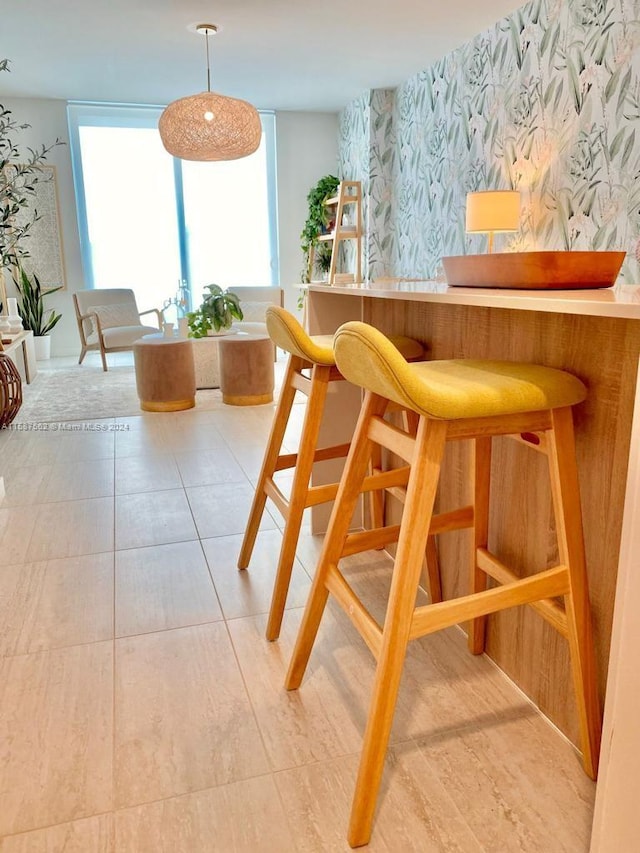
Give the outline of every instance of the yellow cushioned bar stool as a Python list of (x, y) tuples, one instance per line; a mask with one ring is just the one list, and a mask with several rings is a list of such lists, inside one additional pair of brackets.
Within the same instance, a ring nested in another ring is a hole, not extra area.
[[(276, 640), (279, 635), (300, 529), (305, 508), (333, 500), (337, 491), (337, 484), (310, 486), (313, 464), (318, 461), (346, 457), (350, 444), (318, 449), (318, 439), (329, 383), (344, 380), (335, 363), (332, 336), (309, 336), (294, 316), (278, 306), (270, 306), (265, 314), (269, 334), (276, 346), (290, 354), (238, 561), (238, 568), (245, 569), (249, 564), (267, 497), (271, 499), (284, 518), (285, 525), (266, 633), (267, 639)], [(281, 449), (296, 391), (300, 391), (308, 396), (298, 453), (282, 455)], [(424, 356), (424, 347), (412, 338), (398, 337), (391, 339), (390, 347), (399, 349), (408, 360)], [(290, 497), (286, 497), (274, 482), (275, 472), (295, 468)], [(310, 370), (310, 377), (304, 375), (303, 370)]]
[[(592, 637), (571, 407), (585, 399), (586, 389), (576, 377), (563, 371), (532, 364), (492, 361), (452, 360), (408, 364), (379, 331), (363, 323), (351, 322), (337, 330), (334, 347), (337, 366), (344, 377), (367, 390), (337, 495), (286, 681), (287, 690), (299, 688), (329, 593), (340, 603), (374, 654), (377, 665), (347, 840), (354, 847), (368, 843), (408, 641), (470, 619), (469, 646), (474, 655), (484, 651), (486, 615), (528, 603), (569, 641), (585, 771), (592, 777), (596, 776), (601, 726)], [(559, 565), (522, 578), (488, 549), (491, 442), (494, 435), (507, 435), (547, 454), (559, 550)], [(367, 474), (372, 448), (380, 444), (410, 464), (402, 524), (360, 534), (349, 534), (349, 521)], [(454, 599), (415, 607), (422, 562), (427, 536), (463, 527), (472, 528), (474, 544), (468, 594)], [(337, 567), (342, 556), (379, 545), (398, 541), (386, 614), (382, 627), (373, 619)], [(435, 515), (433, 511), (441, 463), (447, 440), (473, 439), (473, 505)], [(419, 418), (415, 436), (382, 420), (389, 401), (412, 409)]]

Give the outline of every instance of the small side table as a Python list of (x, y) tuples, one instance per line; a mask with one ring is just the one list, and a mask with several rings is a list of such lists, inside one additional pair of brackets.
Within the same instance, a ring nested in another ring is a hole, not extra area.
[(4, 352), (11, 357), (17, 367), (22, 379), (28, 384), (32, 382), (37, 373), (37, 368), (33, 332), (29, 330), (24, 330), (16, 335), (12, 335), (10, 343), (4, 343)]
[(220, 385), (224, 404), (243, 406), (267, 404), (273, 402), (274, 376), (273, 343), (268, 336), (250, 335), (240, 333), (218, 338), (219, 367), (220, 371)]
[(133, 345), (137, 389), (141, 410), (153, 412), (169, 412), (194, 408), (196, 390), (193, 354), (191, 340), (167, 339), (160, 335), (150, 335), (137, 340)]

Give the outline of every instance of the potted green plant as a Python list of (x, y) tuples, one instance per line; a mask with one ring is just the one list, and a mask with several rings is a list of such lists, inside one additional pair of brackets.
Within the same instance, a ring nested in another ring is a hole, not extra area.
[(303, 282), (309, 282), (313, 272), (309, 267), (309, 254), (312, 247), (314, 247), (314, 264), (322, 272), (328, 272), (330, 266), (332, 247), (330, 242), (319, 243), (318, 238), (321, 234), (326, 233), (330, 225), (330, 208), (326, 205), (326, 201), (337, 193), (340, 179), (333, 175), (326, 175), (320, 179), (307, 195), (308, 211), (308, 216), (301, 234), (301, 247), (305, 257), (305, 266), (303, 276)]
[(43, 292), (40, 281), (34, 272), (30, 277), (23, 268), (18, 267), (18, 276), (13, 275), (13, 279), (18, 295), (18, 312), (22, 320), (24, 329), (33, 331), (37, 360), (44, 360), (50, 358), (50, 340), (49, 333), (63, 316), (52, 309), (44, 309), (44, 300), (46, 296), (62, 289), (60, 285)]
[[(39, 219), (37, 209), (29, 209), (35, 198), (37, 184), (47, 179), (40, 167), (51, 149), (64, 143), (58, 139), (50, 146), (43, 145), (35, 149), (27, 148), (28, 154), (22, 153), (15, 141), (16, 136), (31, 125), (18, 122), (13, 116), (11, 111), (0, 104), (0, 285), (2, 281), (2, 270), (19, 266), (20, 260), (29, 256), (28, 247), (25, 243), (35, 222)], [(0, 62), (0, 71), (9, 71), (9, 60), (3, 58)]]
[(187, 313), (189, 329), (189, 336), (193, 338), (199, 338), (224, 332), (230, 328), (234, 319), (243, 320), (243, 314), (238, 296), (229, 290), (224, 289), (216, 284), (205, 285), (202, 304), (194, 311)]

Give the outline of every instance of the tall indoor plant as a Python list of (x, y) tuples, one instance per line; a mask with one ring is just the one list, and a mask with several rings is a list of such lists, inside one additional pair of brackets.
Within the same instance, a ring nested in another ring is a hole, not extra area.
[(30, 277), (23, 268), (18, 267), (18, 276), (14, 274), (13, 279), (18, 295), (18, 311), (22, 320), (24, 329), (33, 331), (37, 360), (44, 360), (50, 358), (50, 340), (49, 333), (61, 319), (61, 315), (53, 309), (44, 309), (44, 299), (47, 295), (60, 290), (60, 286), (43, 291), (38, 277), (34, 272)]
[(308, 282), (312, 276), (313, 270), (309, 269), (309, 256), (311, 248), (315, 247), (314, 263), (320, 271), (327, 272), (330, 266), (332, 246), (329, 242), (319, 243), (317, 238), (329, 228), (329, 209), (326, 205), (326, 201), (337, 193), (340, 179), (333, 175), (326, 175), (319, 180), (315, 186), (311, 188), (307, 196), (308, 210), (307, 220), (301, 233), (301, 246), (305, 259), (305, 266), (303, 276), (303, 281)]

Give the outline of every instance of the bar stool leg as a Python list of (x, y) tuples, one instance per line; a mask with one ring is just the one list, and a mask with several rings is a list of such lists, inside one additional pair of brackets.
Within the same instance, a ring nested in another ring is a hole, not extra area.
[(301, 525), (306, 504), (308, 491), (329, 382), (331, 367), (320, 365), (313, 365), (311, 388), (306, 409), (290, 498), (276, 574), (266, 632), (266, 640), (273, 641), (279, 637)]
[(368, 471), (373, 444), (368, 438), (367, 431), (371, 417), (383, 414), (387, 404), (385, 399), (367, 392), (365, 397), (334, 504), (319, 560), (285, 681), (286, 690), (294, 690), (300, 686), (317, 633), (328, 595), (325, 581), (329, 572), (337, 567), (364, 479)]
[[(429, 536), (426, 547), (423, 563), (423, 573), (428, 577), (428, 590), (431, 603), (437, 603), (443, 601), (438, 551), (435, 536)], [(384, 526), (385, 499), (385, 491), (371, 491), (370, 496), (371, 528), (380, 528)], [(416, 436), (419, 420), (418, 413), (405, 408), (402, 412), (403, 429), (412, 435)], [(382, 470), (382, 448), (378, 445), (374, 445), (371, 466), (373, 474)], [(380, 545), (378, 550), (382, 550), (384, 546)]]
[(549, 433), (549, 463), (560, 556), (560, 561), (568, 567), (570, 580), (570, 593), (564, 597), (567, 618), (568, 636), (577, 706), (585, 772), (592, 778), (596, 779), (600, 747), (601, 725), (601, 712), (597, 688), (595, 656), (592, 632), (585, 560), (578, 476), (575, 451), (575, 442), (571, 408), (552, 410), (552, 429)]
[(436, 494), (447, 431), (447, 423), (422, 418), (419, 426), (399, 538), (381, 644), (353, 802), (348, 837), (349, 843), (353, 848), (368, 843), (379, 789), (412, 622), (421, 571)]
[[(435, 536), (429, 536), (427, 542), (423, 564), (423, 569), (428, 577), (429, 593), (431, 603), (440, 603), (443, 599), (439, 561), (439, 556)], [(406, 408), (403, 413), (404, 428), (413, 435), (416, 435), (419, 422), (419, 417), (417, 413)]]
[[(487, 588), (487, 576), (479, 567), (477, 563), (478, 548), (488, 548), (489, 508), (492, 437), (483, 437), (472, 440), (472, 474), (474, 517), (471, 580), (471, 593), (481, 592)], [(471, 653), (478, 655), (483, 653), (485, 649), (487, 616), (480, 616), (470, 621), (468, 632), (468, 646)]]
[[(382, 489), (369, 492), (371, 524), (369, 525), (374, 529), (383, 527), (385, 520), (384, 516), (385, 512), (385, 493)], [(404, 408), (401, 412), (403, 429), (414, 436), (416, 435), (419, 417), (415, 412)], [(373, 474), (382, 472), (382, 446), (375, 444), (372, 449), (371, 464), (371, 473)], [(381, 550), (385, 547), (381, 545), (376, 550)]]
[(302, 360), (290, 355), (271, 430), (264, 459), (255, 491), (251, 509), (237, 564), (239, 569), (246, 569), (249, 564), (260, 523), (266, 503), (265, 484), (273, 476), (287, 426), (296, 391), (292, 382)]
[[(383, 491), (371, 491), (369, 498), (369, 502), (371, 521), (371, 528), (376, 529), (384, 526), (385, 495)], [(372, 449), (371, 464), (371, 474), (382, 472), (382, 448), (378, 445), (374, 445)], [(380, 546), (378, 550), (381, 550), (384, 546)]]
[[(381, 490), (369, 492), (371, 524), (371, 528), (380, 528), (384, 526), (385, 518), (385, 492)], [(419, 419), (417, 413), (404, 408), (401, 412), (403, 429), (414, 436), (416, 435)], [(371, 464), (371, 473), (373, 474), (382, 472), (382, 446), (375, 444), (372, 449)], [(376, 550), (381, 550), (385, 547), (381, 545)]]
[(435, 536), (428, 536), (423, 565), (428, 578), (430, 601), (432, 604), (442, 602), (443, 598), (441, 583), (441, 576), (440, 572), (438, 551)]

